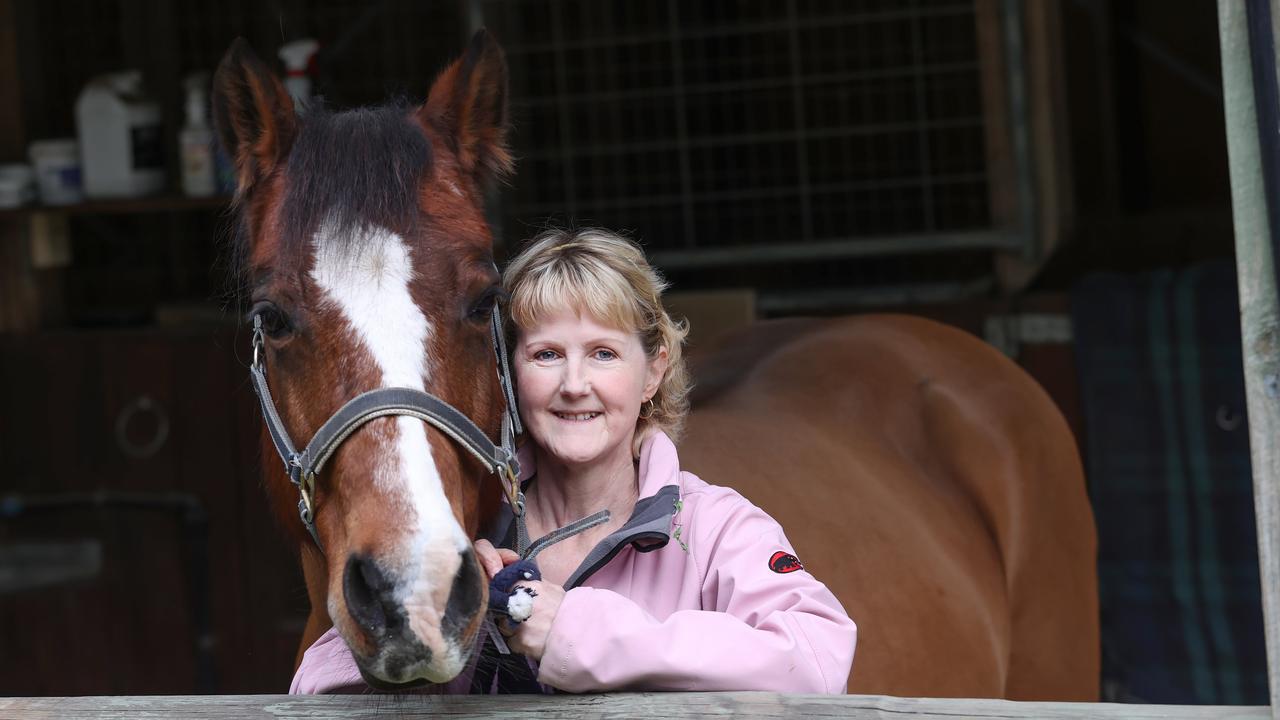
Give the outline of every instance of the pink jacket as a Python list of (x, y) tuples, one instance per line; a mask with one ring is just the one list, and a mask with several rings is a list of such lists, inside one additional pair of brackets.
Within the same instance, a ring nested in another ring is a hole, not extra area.
[[(565, 585), (568, 591), (551, 628), (541, 663), (535, 668), (537, 682), (561, 691), (662, 690), (709, 691), (754, 690), (814, 693), (844, 693), (854, 654), (857, 628), (832, 593), (800, 565), (779, 524), (732, 489), (710, 485), (680, 469), (675, 446), (664, 434), (657, 434), (643, 443), (639, 468), (639, 501), (629, 522), (598, 545)], [(307, 650), (292, 683), (291, 693), (367, 691), (346, 645), (332, 628)], [(434, 692), (468, 693), (478, 664), (475, 658), (461, 676)], [(532, 453), (521, 453), (522, 481), (534, 473)], [(509, 528), (509, 512), (499, 525)]]

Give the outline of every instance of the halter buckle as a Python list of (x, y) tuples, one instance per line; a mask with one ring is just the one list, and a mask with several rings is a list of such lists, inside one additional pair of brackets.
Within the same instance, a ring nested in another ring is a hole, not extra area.
[(511, 463), (504, 463), (501, 467), (500, 474), (504, 476), (503, 483), (508, 502), (515, 516), (520, 517), (524, 516), (525, 508), (524, 497), (520, 489), (519, 482)]
[(315, 473), (308, 471), (302, 475), (301, 481), (299, 484), (300, 499), (299, 508), (301, 518), (308, 527), (312, 526), (314, 519), (313, 495), (315, 484)]

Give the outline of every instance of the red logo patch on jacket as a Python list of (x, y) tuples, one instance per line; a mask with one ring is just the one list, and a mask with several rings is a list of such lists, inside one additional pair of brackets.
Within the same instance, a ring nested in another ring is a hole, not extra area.
[(796, 556), (782, 551), (777, 551), (771, 557), (768, 562), (769, 568), (775, 572), (782, 574), (789, 573), (804, 569), (802, 564)]

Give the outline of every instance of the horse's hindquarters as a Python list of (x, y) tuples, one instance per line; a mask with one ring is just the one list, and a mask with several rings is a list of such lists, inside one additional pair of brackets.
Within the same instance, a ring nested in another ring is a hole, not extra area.
[(696, 361), (695, 376), (702, 387), (681, 452), (686, 467), (711, 482), (732, 485), (780, 521), (806, 566), (833, 590), (860, 628), (850, 691), (890, 695), (1097, 699), (1098, 643), (1093, 524), (1073, 438), (1053, 403), (1021, 369), (972, 336), (922, 319), (890, 316), (862, 316), (825, 321), (787, 321), (757, 324)]
[(1000, 696), (1011, 633), (1001, 563), (981, 524), (957, 495), (933, 492), (928, 478), (882, 443), (842, 442), (812, 427), (813, 416), (798, 422), (793, 411), (754, 404), (710, 409), (693, 421), (682, 449), (682, 464), (708, 481), (730, 484), (780, 522), (806, 569), (827, 585), (859, 626), (858, 646), (848, 692), (913, 696)]

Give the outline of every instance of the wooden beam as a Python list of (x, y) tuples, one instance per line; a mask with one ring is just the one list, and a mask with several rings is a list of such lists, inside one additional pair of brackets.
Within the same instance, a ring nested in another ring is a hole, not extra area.
[(0, 698), (0, 716), (68, 720), (122, 720), (135, 717), (278, 718), (328, 717), (349, 719), (384, 718), (404, 720), (435, 718), (626, 718), (666, 720), (673, 718), (832, 718), (924, 720), (953, 720), (957, 717), (982, 718), (1233, 718), (1262, 720), (1270, 716), (1266, 706), (1189, 706), (1083, 703), (1023, 702), (975, 699), (926, 699), (851, 695), (839, 696), (733, 692), (729, 693), (626, 693), (599, 695), (503, 695), (499, 696), (373, 695), (290, 696), (280, 695), (23, 698)]
[(1259, 140), (1246, 4), (1237, 0), (1217, 0), (1235, 242), (1242, 339), (1264, 619), (1273, 718), (1280, 720), (1280, 447), (1277, 442), (1280, 437), (1280, 323), (1268, 211)]

